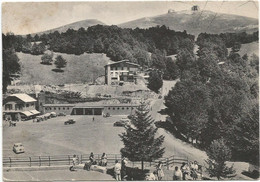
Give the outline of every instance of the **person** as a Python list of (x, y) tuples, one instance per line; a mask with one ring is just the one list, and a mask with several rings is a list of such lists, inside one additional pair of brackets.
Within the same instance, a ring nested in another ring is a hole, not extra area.
[(103, 152), (101, 159), (101, 166), (106, 166), (107, 164), (107, 155), (104, 153)]
[(192, 166), (191, 175), (193, 179), (193, 180), (197, 180), (198, 178), (198, 166), (197, 161), (194, 161), (194, 163), (192, 163)]
[(89, 157), (89, 158), (91, 165), (96, 165), (96, 160), (95, 160), (93, 152), (92, 151)]
[(152, 172), (147, 174), (145, 178), (146, 181), (156, 181), (157, 180), (156, 177), (156, 172), (155, 170), (152, 174)]
[(128, 163), (126, 158), (124, 156), (121, 162), (121, 175), (122, 179), (126, 179), (127, 175), (126, 168), (126, 164)]
[(190, 174), (189, 173), (189, 166), (184, 162), (183, 162), (181, 167), (182, 175), (182, 179), (185, 180), (186, 180), (186, 175)]
[(160, 160), (156, 168), (157, 172), (158, 180), (162, 180), (162, 179), (164, 175), (164, 173), (162, 169), (162, 163)]
[(93, 116), (93, 123), (95, 119)]
[(70, 171), (76, 171), (75, 167), (78, 163), (78, 159), (76, 155), (74, 153), (72, 160), (72, 166), (70, 167)]
[(176, 166), (173, 174), (173, 180), (175, 180), (179, 181), (183, 179), (182, 177), (182, 173), (180, 169)]
[(115, 177), (117, 181), (121, 181), (121, 165), (117, 159), (115, 162), (114, 170), (115, 176)]

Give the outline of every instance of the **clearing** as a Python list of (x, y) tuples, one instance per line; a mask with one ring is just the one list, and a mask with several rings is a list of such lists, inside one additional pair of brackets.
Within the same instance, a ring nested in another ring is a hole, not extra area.
[(67, 65), (64, 69), (63, 68), (64, 72), (55, 72), (51, 70), (55, 68), (54, 62), (52, 65), (46, 65), (40, 64), (42, 55), (35, 56), (37, 55), (25, 54), (18, 51), (17, 55), (20, 60), (21, 68), (21, 78), (20, 76), (21, 83), (38, 84), (51, 84), (56, 85), (70, 83), (83, 83), (90, 82), (103, 75), (105, 70), (104, 67), (110, 59), (104, 54), (89, 54), (85, 53), (81, 55), (76, 55), (60, 53), (53, 53), (54, 55), (53, 60), (55, 61), (56, 55), (62, 55), (67, 61)]

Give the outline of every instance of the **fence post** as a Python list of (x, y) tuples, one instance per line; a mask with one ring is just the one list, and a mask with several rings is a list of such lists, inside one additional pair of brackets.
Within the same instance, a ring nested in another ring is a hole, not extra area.
[(29, 166), (31, 167), (31, 157), (29, 157), (30, 162)]
[(39, 155), (39, 166), (41, 166), (41, 159)]
[(11, 166), (11, 157), (9, 157), (10, 163), (10, 168)]
[(82, 156), (81, 154), (80, 162), (82, 165)]
[(70, 164), (70, 156), (68, 154), (69, 166)]
[(50, 155), (49, 157), (49, 167), (50, 165)]
[(167, 170), (169, 170), (169, 162), (167, 157), (166, 160)]

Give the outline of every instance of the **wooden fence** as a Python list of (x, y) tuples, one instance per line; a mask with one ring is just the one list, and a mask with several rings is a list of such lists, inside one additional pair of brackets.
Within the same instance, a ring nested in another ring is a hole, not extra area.
[[(73, 155), (56, 155), (54, 156), (40, 156), (18, 157), (3, 157), (3, 167), (24, 167), (43, 166), (57, 166), (72, 165), (72, 161)], [(151, 162), (144, 162), (144, 166), (147, 167), (153, 167), (157, 165), (159, 161), (161, 161), (163, 165), (167, 167), (168, 170), (172, 165), (178, 165), (184, 162), (187, 163), (188, 159), (183, 157), (171, 156), (170, 157), (157, 159)], [(115, 164), (115, 160), (121, 160), (121, 157), (122, 158), (120, 154), (107, 154), (107, 161), (108, 166), (114, 165)], [(89, 155), (88, 154), (85, 154), (81, 155), (77, 155), (78, 160), (80, 164), (86, 163), (89, 159)], [(139, 161), (134, 162), (129, 160), (128, 165), (130, 167), (141, 167), (141, 162)], [(96, 154), (95, 157), (98, 163), (101, 159), (102, 154)]]

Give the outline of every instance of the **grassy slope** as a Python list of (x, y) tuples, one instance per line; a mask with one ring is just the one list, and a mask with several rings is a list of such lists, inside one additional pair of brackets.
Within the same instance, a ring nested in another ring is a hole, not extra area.
[[(257, 42), (251, 42), (253, 43), (243, 44), (242, 43), (241, 48), (239, 52), (237, 52), (241, 55), (239, 56), (243, 56), (244, 54), (248, 54), (246, 55), (251, 56), (253, 54), (257, 54), (255, 55), (259, 56), (259, 43)], [(228, 52), (230, 53), (231, 49), (232, 48), (228, 48)]]
[(94, 79), (99, 76), (104, 75), (104, 65), (108, 63), (109, 59), (106, 55), (98, 54), (85, 54), (77, 56), (75, 55), (71, 55), (59, 53), (54, 53), (54, 59), (58, 55), (62, 55), (67, 61), (67, 65), (63, 73), (57, 73), (52, 71), (55, 67), (55, 65), (44, 65), (40, 64), (41, 60), (41, 56), (36, 56), (28, 54), (21, 53), (17, 53), (20, 60), (21, 68), (21, 83), (48, 84), (60, 84), (71, 83), (88, 82), (92, 81), (94, 75)]

